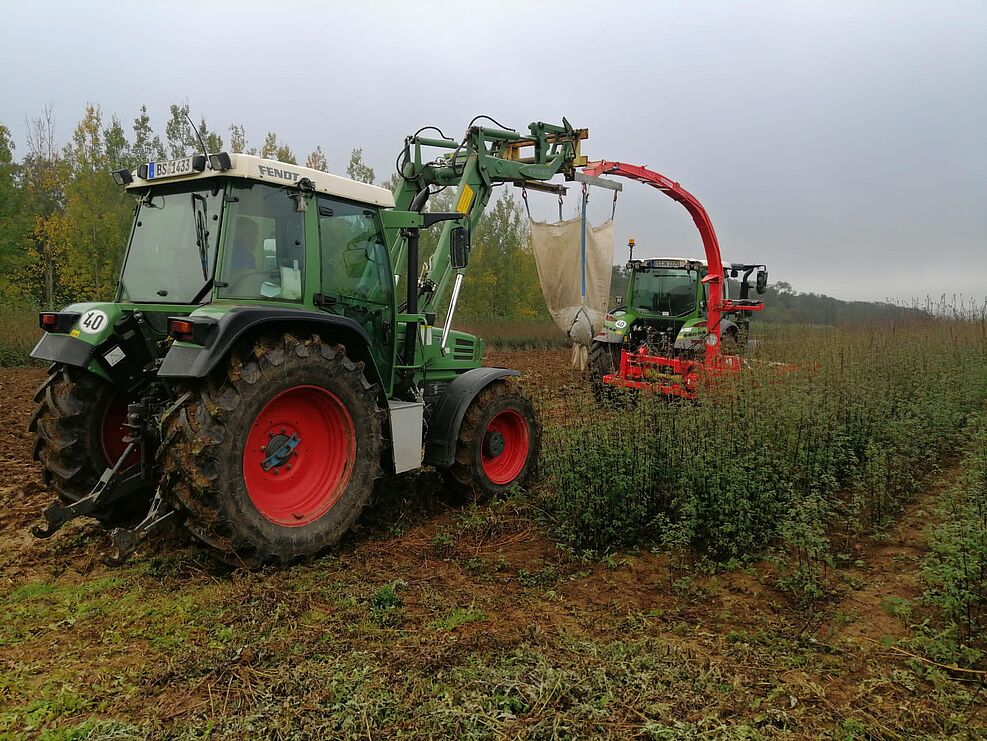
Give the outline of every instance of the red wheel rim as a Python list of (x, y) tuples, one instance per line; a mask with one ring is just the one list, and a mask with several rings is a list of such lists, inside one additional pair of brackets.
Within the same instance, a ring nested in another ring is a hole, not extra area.
[(249, 430), (242, 458), (243, 474), (248, 496), (259, 513), (271, 522), (288, 527), (302, 526), (317, 520), (332, 508), (339, 499), (352, 474), (356, 457), (356, 430), (349, 412), (337, 396), (324, 388), (313, 386), (296, 386), (280, 393), (269, 402), (255, 419)]
[(509, 484), (519, 476), (528, 459), (530, 444), (530, 435), (526, 419), (515, 409), (508, 409), (498, 413), (488, 424), (481, 450), (481, 460), (484, 473), (493, 484), (502, 485)]
[[(113, 396), (105, 407), (102, 417), (100, 428), (101, 447), (108, 467), (114, 465), (125, 451), (127, 444), (122, 438), (129, 433), (126, 425), (128, 404), (127, 400), (119, 396)], [(139, 462), (139, 446), (125, 460), (123, 468), (127, 468)]]

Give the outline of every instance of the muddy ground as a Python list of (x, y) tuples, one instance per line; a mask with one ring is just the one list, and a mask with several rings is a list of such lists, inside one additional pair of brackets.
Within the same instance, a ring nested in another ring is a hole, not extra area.
[[(358, 529), (337, 551), (309, 564), (277, 572), (248, 573), (219, 567), (177, 533), (143, 550), (122, 568), (104, 567), (105, 533), (92, 521), (73, 523), (47, 542), (34, 539), (28, 529), (52, 495), (43, 488), (25, 428), (43, 368), (0, 370), (0, 738), (382, 738), (396, 736), (467, 738), (762, 738), (847, 738), (982, 737), (987, 727), (981, 677), (948, 671), (910, 654), (911, 625), (921, 620), (917, 571), (937, 492), (956, 472), (941, 470), (888, 532), (859, 543), (857, 560), (838, 574), (836, 594), (811, 606), (797, 605), (775, 588), (770, 563), (715, 574), (642, 550), (586, 561), (557, 547), (528, 499), (465, 507), (450, 501), (433, 473), (386, 482)], [(529, 383), (548, 390), (581, 383), (568, 364), (568, 351), (492, 353), (487, 362), (521, 368)]]

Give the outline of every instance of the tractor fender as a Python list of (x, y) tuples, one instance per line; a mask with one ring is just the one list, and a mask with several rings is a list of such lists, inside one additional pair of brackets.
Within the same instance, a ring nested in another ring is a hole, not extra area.
[(220, 315), (206, 314), (181, 317), (195, 324), (195, 336), (197, 343), (175, 342), (169, 349), (158, 372), (159, 377), (174, 379), (204, 378), (214, 370), (239, 340), (266, 328), (285, 327), (295, 333), (316, 332), (329, 330), (346, 344), (349, 356), (354, 360), (364, 360), (371, 382), (380, 382), (379, 372), (369, 352), (370, 339), (365, 329), (353, 320), (347, 317), (289, 308), (248, 306), (234, 308)]
[(502, 368), (483, 367), (469, 370), (454, 379), (438, 403), (428, 425), (428, 433), (425, 445), (424, 463), (430, 465), (442, 468), (450, 466), (454, 463), (459, 432), (468, 407), (479, 393), (497, 379), (520, 375), (519, 371)]
[(94, 347), (89, 343), (66, 334), (49, 334), (45, 333), (40, 339), (30, 354), (32, 358), (84, 368), (88, 367)]
[[(96, 303), (88, 302), (72, 304), (58, 311), (59, 324), (53, 332), (43, 332), (29, 356), (33, 358), (85, 369), (109, 380), (109, 376), (99, 361), (102, 352), (110, 349), (116, 334), (116, 324), (124, 315), (125, 306), (115, 303)], [(98, 330), (82, 327), (81, 319), (94, 309), (102, 314), (104, 321)]]
[(593, 343), (618, 344), (622, 344), (624, 341), (624, 334), (604, 330), (593, 337)]

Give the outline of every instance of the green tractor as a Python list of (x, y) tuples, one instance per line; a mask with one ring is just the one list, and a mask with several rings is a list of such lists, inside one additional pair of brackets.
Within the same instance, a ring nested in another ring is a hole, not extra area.
[[(430, 126), (407, 138), (399, 155), (400, 182), (395, 192), (310, 169), (244, 154), (206, 153), (114, 172), (116, 182), (137, 198), (133, 226), (113, 302), (76, 304), (39, 315), (43, 334), (31, 355), (52, 363), (30, 424), (45, 482), (57, 495), (36, 535), (47, 538), (75, 516), (91, 516), (111, 526), (117, 564), (166, 522), (177, 522), (222, 560), (248, 565), (285, 564), (315, 554), (336, 543), (357, 520), (378, 477), (433, 465), (456, 489), (480, 495), (498, 494), (525, 482), (534, 469), (541, 439), (535, 412), (510, 369), (482, 367), (483, 340), (451, 328), (470, 252), (470, 234), (498, 183), (536, 184), (583, 165), (579, 144), (588, 134), (569, 125), (530, 124), (528, 133), (482, 126), (474, 118), (462, 140), (452, 140)], [(426, 211), (429, 194), (446, 187), (459, 189), (454, 213)], [(436, 250), (422, 265), (418, 241), (423, 229), (441, 228)]]
[[(631, 256), (626, 266), (628, 281), (626, 293), (606, 315), (602, 330), (594, 337), (589, 356), (588, 371), (594, 396), (599, 400), (609, 399), (614, 388), (603, 379), (619, 370), (621, 351), (636, 353), (643, 349), (651, 356), (697, 358), (703, 355), (707, 336), (706, 313), (708, 302), (707, 263), (705, 259), (677, 258), (632, 259), (635, 243), (632, 238), (628, 244)], [(750, 312), (742, 310), (722, 314), (719, 329), (723, 353), (735, 355), (745, 352), (749, 341)], [(756, 291), (763, 294), (767, 285), (767, 271), (763, 264), (728, 263), (724, 267), (734, 279), (740, 278), (739, 299), (748, 301), (751, 275), (756, 270)], [(723, 281), (723, 299), (729, 299), (729, 282)]]

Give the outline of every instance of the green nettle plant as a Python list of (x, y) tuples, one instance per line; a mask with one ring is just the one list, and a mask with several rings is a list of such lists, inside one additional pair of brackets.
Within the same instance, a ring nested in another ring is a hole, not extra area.
[[(930, 318), (766, 336), (749, 371), (722, 382), (691, 404), (644, 396), (616, 399), (602, 407), (576, 393), (566, 403), (545, 399), (542, 468), (547, 483), (542, 506), (552, 518), (560, 540), (576, 550), (606, 551), (637, 544), (684, 547), (722, 562), (757, 558), (777, 549), (787, 570), (785, 585), (801, 598), (817, 597), (828, 570), (854, 537), (883, 528), (922, 485), (924, 477), (962, 441), (967, 418), (987, 401), (987, 334), (983, 317)], [(770, 360), (796, 364), (796, 370), (782, 373)]]
[(928, 535), (930, 550), (922, 565), (922, 574), (926, 585), (925, 600), (937, 609), (952, 655), (948, 657), (954, 659), (957, 654), (975, 659), (982, 657), (987, 647), (985, 640), (987, 633), (987, 413), (980, 413), (972, 418), (965, 430), (966, 443), (960, 465), (962, 473), (957, 483), (945, 492), (940, 502), (938, 524)]

